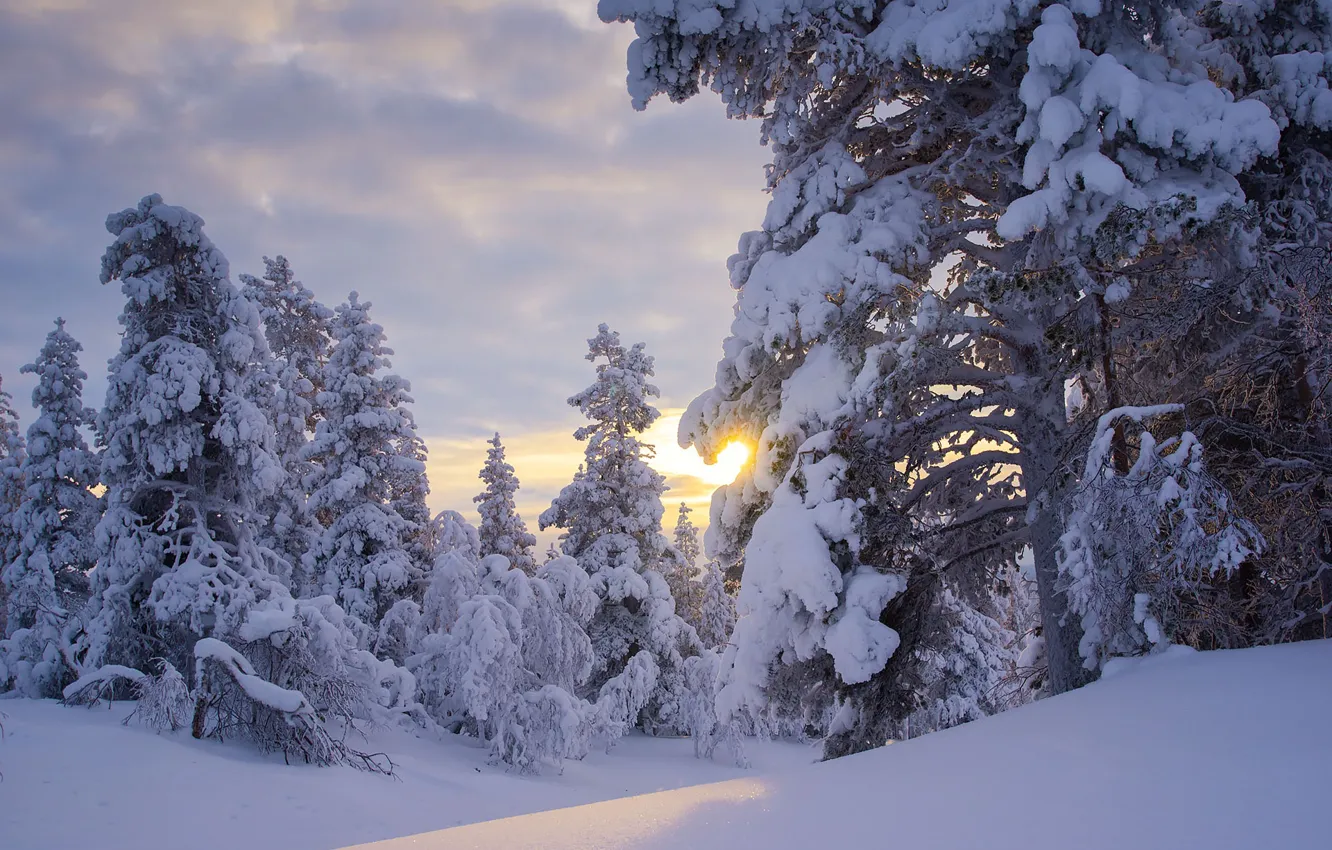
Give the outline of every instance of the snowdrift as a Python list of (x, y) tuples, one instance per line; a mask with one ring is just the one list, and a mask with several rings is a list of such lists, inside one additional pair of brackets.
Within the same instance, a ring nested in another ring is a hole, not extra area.
[(1276, 647), (1209, 653), (1175, 652), (1113, 667), (1101, 683), (998, 716), (832, 763), (500, 820), (365, 845), (360, 850), (649, 850), (720, 850), (836, 847), (1019, 850), (1124, 850), (1146, 848), (1233, 850), (1326, 846), (1326, 779), (1332, 751), (1325, 718), (1332, 701), (1332, 640)]

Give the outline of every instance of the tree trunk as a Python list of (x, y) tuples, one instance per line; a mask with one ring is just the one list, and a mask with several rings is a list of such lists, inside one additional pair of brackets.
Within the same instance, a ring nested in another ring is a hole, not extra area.
[[(1028, 437), (1024, 442), (1023, 482), (1028, 494), (1031, 521), (1029, 538), (1034, 560), (1043, 637), (1046, 650), (1049, 690), (1054, 695), (1078, 688), (1092, 679), (1083, 665), (1079, 649), (1081, 625), (1069, 612), (1067, 596), (1059, 587), (1059, 574), (1056, 554), (1060, 536), (1060, 524), (1058, 514), (1057, 433), (1048, 423), (1037, 420), (1027, 431)], [(1063, 405), (1057, 406), (1058, 415), (1063, 416)]]
[(191, 729), (192, 736), (196, 739), (202, 739), (204, 735), (208, 701), (208, 675), (205, 671), (198, 686)]
[[(1101, 364), (1107, 411), (1119, 408), (1122, 404), (1117, 373), (1113, 355), (1113, 342), (1111, 336), (1111, 316), (1103, 296), (1094, 296), (1097, 308), (1101, 335)], [(1111, 447), (1111, 457), (1116, 472), (1121, 475), (1126, 475), (1130, 469), (1128, 446), (1123, 420), (1119, 419), (1114, 425)]]
[(1055, 695), (1077, 688), (1090, 681), (1089, 673), (1083, 666), (1079, 651), (1080, 627), (1068, 613), (1066, 595), (1058, 589), (1058, 569), (1055, 555), (1059, 537), (1058, 523), (1052, 508), (1038, 505), (1031, 529), (1030, 538), (1034, 559), (1043, 636), (1045, 642), (1050, 692)]

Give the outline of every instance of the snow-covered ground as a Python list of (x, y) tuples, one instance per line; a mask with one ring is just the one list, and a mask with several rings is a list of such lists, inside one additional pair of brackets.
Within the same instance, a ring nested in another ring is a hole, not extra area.
[(1332, 702), (1332, 640), (1251, 650), (1162, 656), (1134, 664), (1085, 689), (961, 727), (835, 762), (770, 773), (762, 771), (730, 781), (483, 823), (375, 845), (375, 850), (719, 850), (809, 848), (930, 848), (934, 850), (1188, 850), (1324, 847), (1330, 845), (1324, 814), (1332, 749), (1326, 718)]
[(817, 753), (801, 745), (751, 743), (752, 771), (695, 760), (688, 740), (630, 737), (555, 774), (526, 778), (489, 765), (481, 748), (395, 732), (380, 733), (368, 743), (397, 762), (399, 780), (342, 769), (320, 769), (260, 756), (244, 745), (193, 741), (187, 734), (161, 735), (120, 722), (131, 706), (86, 710), (24, 700), (0, 700), (5, 735), (0, 745), (0, 846), (7, 850), (90, 847), (106, 850), (189, 847), (193, 850), (320, 850), (387, 839), (378, 850), (557, 850), (866, 847), (1122, 850), (1316, 847), (1327, 844), (1321, 817), (1332, 750), (1325, 719), (1332, 700), (1332, 640), (1252, 650), (1165, 656), (1124, 666), (1099, 684), (980, 722), (827, 764), (810, 765)]
[[(485, 750), (453, 738), (443, 741), (384, 731), (360, 747), (388, 753), (397, 765), (398, 780), (342, 768), (314, 768), (260, 755), (241, 742), (194, 741), (186, 731), (162, 736), (134, 724), (120, 725), (133, 704), (91, 709), (63, 707), (53, 701), (0, 700), (0, 850), (159, 850), (323, 850), (476, 822), (749, 775), (736, 767), (694, 759), (690, 740), (630, 736), (620, 740), (609, 754), (598, 749), (581, 762), (567, 762), (562, 775), (522, 776), (488, 764)], [(811, 763), (819, 753), (807, 746), (773, 742), (749, 753), (760, 772)]]

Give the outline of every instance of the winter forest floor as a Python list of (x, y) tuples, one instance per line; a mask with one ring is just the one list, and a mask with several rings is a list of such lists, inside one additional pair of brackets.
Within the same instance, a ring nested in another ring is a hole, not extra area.
[[(280, 755), (266, 758), (241, 742), (194, 741), (186, 730), (163, 735), (121, 720), (133, 710), (132, 702), (90, 709), (62, 706), (54, 701), (0, 700), (4, 737), (0, 741), (0, 847), (4, 850), (180, 850), (323, 850), (498, 818), (728, 779), (748, 774), (720, 760), (714, 763), (694, 759), (690, 740), (632, 735), (617, 742), (610, 754), (598, 749), (581, 762), (567, 762), (562, 775), (523, 776), (488, 763), (486, 749), (450, 735), (442, 741), (390, 730), (374, 734), (362, 748), (386, 752), (397, 765), (397, 779), (352, 770), (284, 764)], [(774, 742), (750, 748), (758, 772), (808, 764), (819, 756), (807, 745)]]
[(321, 850), (392, 838), (382, 850), (560, 850), (861, 847), (995, 848), (1109, 850), (1323, 847), (1322, 807), (1332, 747), (1325, 716), (1332, 699), (1332, 640), (1250, 650), (1174, 655), (1138, 662), (1085, 689), (968, 725), (827, 764), (810, 765), (818, 751), (796, 744), (750, 742), (751, 771), (694, 759), (689, 740), (630, 736), (613, 749), (567, 765), (562, 775), (523, 777), (487, 764), (485, 751), (454, 739), (439, 741), (386, 731), (368, 742), (397, 762), (399, 780), (342, 769), (289, 766), (238, 744), (194, 741), (184, 732), (166, 736), (119, 722), (132, 708), (127, 703), (91, 710), (23, 700), (0, 700), (5, 735), (0, 744), (0, 845), (9, 850), (90, 847), (106, 850), (189, 847), (193, 850)]
[(1329, 846), (1325, 819), (1327, 779), (1332, 756), (1326, 713), (1332, 702), (1332, 640), (1237, 651), (1169, 655), (1138, 663), (1086, 688), (967, 725), (833, 762), (775, 772), (761, 770), (731, 781), (478, 824), (373, 846), (377, 850), (805, 850), (809, 848), (874, 848), (912, 850), (1280, 850)]

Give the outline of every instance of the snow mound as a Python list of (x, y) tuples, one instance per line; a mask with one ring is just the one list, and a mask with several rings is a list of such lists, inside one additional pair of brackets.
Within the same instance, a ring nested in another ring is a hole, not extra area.
[(851, 847), (896, 847), (1116, 850), (1133, 847), (1198, 847), (1210, 850), (1324, 846), (1327, 832), (1318, 818), (1292, 817), (1291, 812), (1320, 812), (1332, 741), (1320, 733), (1332, 695), (1332, 641), (1233, 651), (1164, 655), (1122, 666), (1112, 679), (1001, 715), (875, 751), (805, 768), (499, 820), (367, 845), (376, 850), (608, 850)]

